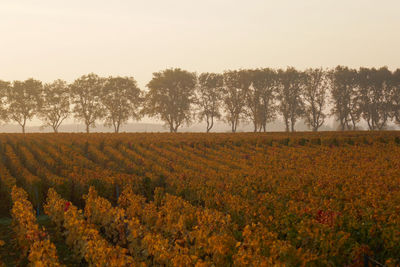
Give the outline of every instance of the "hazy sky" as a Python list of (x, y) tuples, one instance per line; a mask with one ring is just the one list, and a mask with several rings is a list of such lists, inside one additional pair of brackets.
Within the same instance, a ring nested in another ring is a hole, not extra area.
[[(178, 67), (197, 72), (221, 72), (227, 69), (293, 66), (302, 69), (306, 67), (332, 67), (340, 64), (358, 68), (360, 66), (387, 66), (392, 69), (400, 67), (400, 0), (394, 0), (259, 0), (200, 0), (150, 0), (146, 1), (74, 0), (31, 0), (0, 0), (0, 79), (12, 81), (26, 79), (31, 77), (47, 82), (60, 78), (71, 82), (79, 76), (92, 72), (105, 76), (114, 75), (134, 76), (143, 90), (154, 72), (171, 67)], [(40, 123), (34, 119), (33, 124)]]
[(25, 79), (31, 76), (46, 82), (59, 78), (71, 81), (83, 74), (94, 72), (100, 75), (125, 75), (134, 76), (142, 88), (149, 81), (153, 72), (169, 67), (179, 67), (193, 71), (221, 71), (228, 69), (262, 67), (279, 67), (294, 66), (299, 68), (324, 66), (329, 67), (341, 64), (354, 67), (386, 65), (392, 69), (400, 66), (400, 0), (303, 0), (281, 1), (189, 0), (108, 1), (42, 0), (33, 1), (0, 0), (0, 79), (7, 80)]

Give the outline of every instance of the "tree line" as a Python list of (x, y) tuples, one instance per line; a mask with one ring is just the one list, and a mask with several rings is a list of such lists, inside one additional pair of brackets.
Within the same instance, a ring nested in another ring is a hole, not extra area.
[(9, 82), (0, 80), (0, 119), (4, 122), (14, 121), (20, 125), (24, 134), (27, 121), (37, 117), (43, 122), (43, 126), (51, 127), (56, 133), (65, 119), (72, 117), (85, 124), (87, 134), (97, 121), (103, 121), (105, 126), (113, 127), (116, 134), (129, 119), (139, 120), (144, 116), (154, 117), (163, 121), (171, 132), (177, 132), (180, 126), (197, 121), (206, 123), (206, 132), (211, 131), (217, 119), (229, 123), (232, 132), (236, 132), (238, 125), (243, 122), (251, 122), (255, 132), (267, 131), (267, 124), (275, 120), (279, 116), (283, 119), (287, 132), (295, 130), (296, 122), (302, 119), (312, 131), (318, 131), (328, 117), (333, 116), (339, 124), (340, 130), (356, 130), (361, 119), (366, 122), (370, 130), (383, 130), (390, 121), (400, 124), (400, 69), (391, 72), (387, 67), (350, 69), (341, 65), (333, 69), (311, 68), (301, 71), (291, 67), (284, 69), (266, 68), (231, 70), (220, 73), (204, 73), (198, 74), (177, 68), (173, 68), (153, 73), (153, 77), (147, 85), (148, 90), (141, 90), (133, 77), (101, 77), (93, 73), (81, 76), (70, 84), (62, 80), (57, 80), (51, 83), (43, 83), (32, 78), (22, 81)]

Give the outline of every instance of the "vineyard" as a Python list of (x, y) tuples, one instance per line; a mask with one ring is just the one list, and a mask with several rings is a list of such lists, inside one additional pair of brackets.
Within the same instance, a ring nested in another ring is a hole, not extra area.
[(400, 132), (375, 132), (311, 133), (168, 134), (157, 133), (141, 134), (0, 134), (0, 266), (177, 266), (364, 266), (363, 260), (366, 255), (387, 266), (399, 266), (400, 260)]

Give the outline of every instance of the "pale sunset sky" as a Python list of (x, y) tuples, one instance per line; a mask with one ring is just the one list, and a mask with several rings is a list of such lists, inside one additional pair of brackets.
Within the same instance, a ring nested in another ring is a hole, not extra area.
[(82, 75), (93, 72), (103, 76), (116, 75), (133, 76), (143, 90), (153, 73), (173, 66), (197, 72), (221, 72), (227, 69), (292, 66), (302, 69), (309, 67), (333, 67), (339, 64), (357, 68), (361, 66), (388, 66), (391, 70), (400, 67), (400, 0), (285, 0), (281, 1), (259, 0), (204, 0), (200, 1), (184, 0), (114, 1), (104, 0), (70, 0), (66, 1), (50, 0), (1, 0), (0, 8), (0, 79), (9, 81), (26, 79), (32, 77), (48, 83), (59, 77), (69, 82)]

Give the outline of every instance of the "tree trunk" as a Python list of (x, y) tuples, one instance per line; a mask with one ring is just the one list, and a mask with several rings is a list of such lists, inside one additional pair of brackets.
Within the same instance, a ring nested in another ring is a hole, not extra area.
[(211, 117), (211, 122), (210, 126), (207, 119), (207, 126), (208, 124), (207, 128), (207, 132), (208, 134), (213, 127), (214, 121), (213, 122), (213, 117)]
[(295, 131), (294, 127), (295, 125), (295, 123), (292, 119), (291, 121), (291, 132), (294, 132)]
[(25, 134), (25, 125), (22, 125), (22, 133)]
[(370, 119), (367, 119), (367, 123), (369, 128), (369, 130), (374, 130), (373, 124), (370, 123)]
[(341, 131), (344, 131), (345, 127), (345, 125), (343, 121), (343, 119), (341, 119), (340, 122), (340, 127)]
[(233, 133), (235, 133), (236, 132), (235, 121), (230, 122), (233, 124), (231, 125), (232, 127), (231, 126), (232, 132)]
[(173, 128), (173, 132), (176, 133), (177, 133), (177, 132), (179, 125), (180, 124), (176, 124)]
[(87, 125), (86, 123), (86, 133), (89, 133), (90, 131), (90, 129), (88, 128), (90, 128), (88, 123)]
[(119, 133), (119, 127), (121, 126), (117, 123), (118, 124), (114, 124), (114, 133)]
[(318, 122), (316, 122), (314, 121), (312, 125), (312, 130), (313, 132), (317, 132), (319, 127), (320, 127)]
[(290, 130), (289, 126), (289, 122), (287, 118), (285, 118), (285, 120), (286, 132), (289, 132)]
[(352, 123), (353, 125), (352, 130), (355, 131), (356, 129), (356, 124), (353, 120)]
[(206, 129), (206, 133), (209, 133), (210, 129), (211, 131), (212, 125), (210, 125), (211, 123), (210, 124), (210, 120), (207, 114), (206, 119), (207, 124)]
[(266, 123), (263, 123), (261, 127), (260, 125), (260, 133), (262, 129), (263, 132), (266, 132)]

